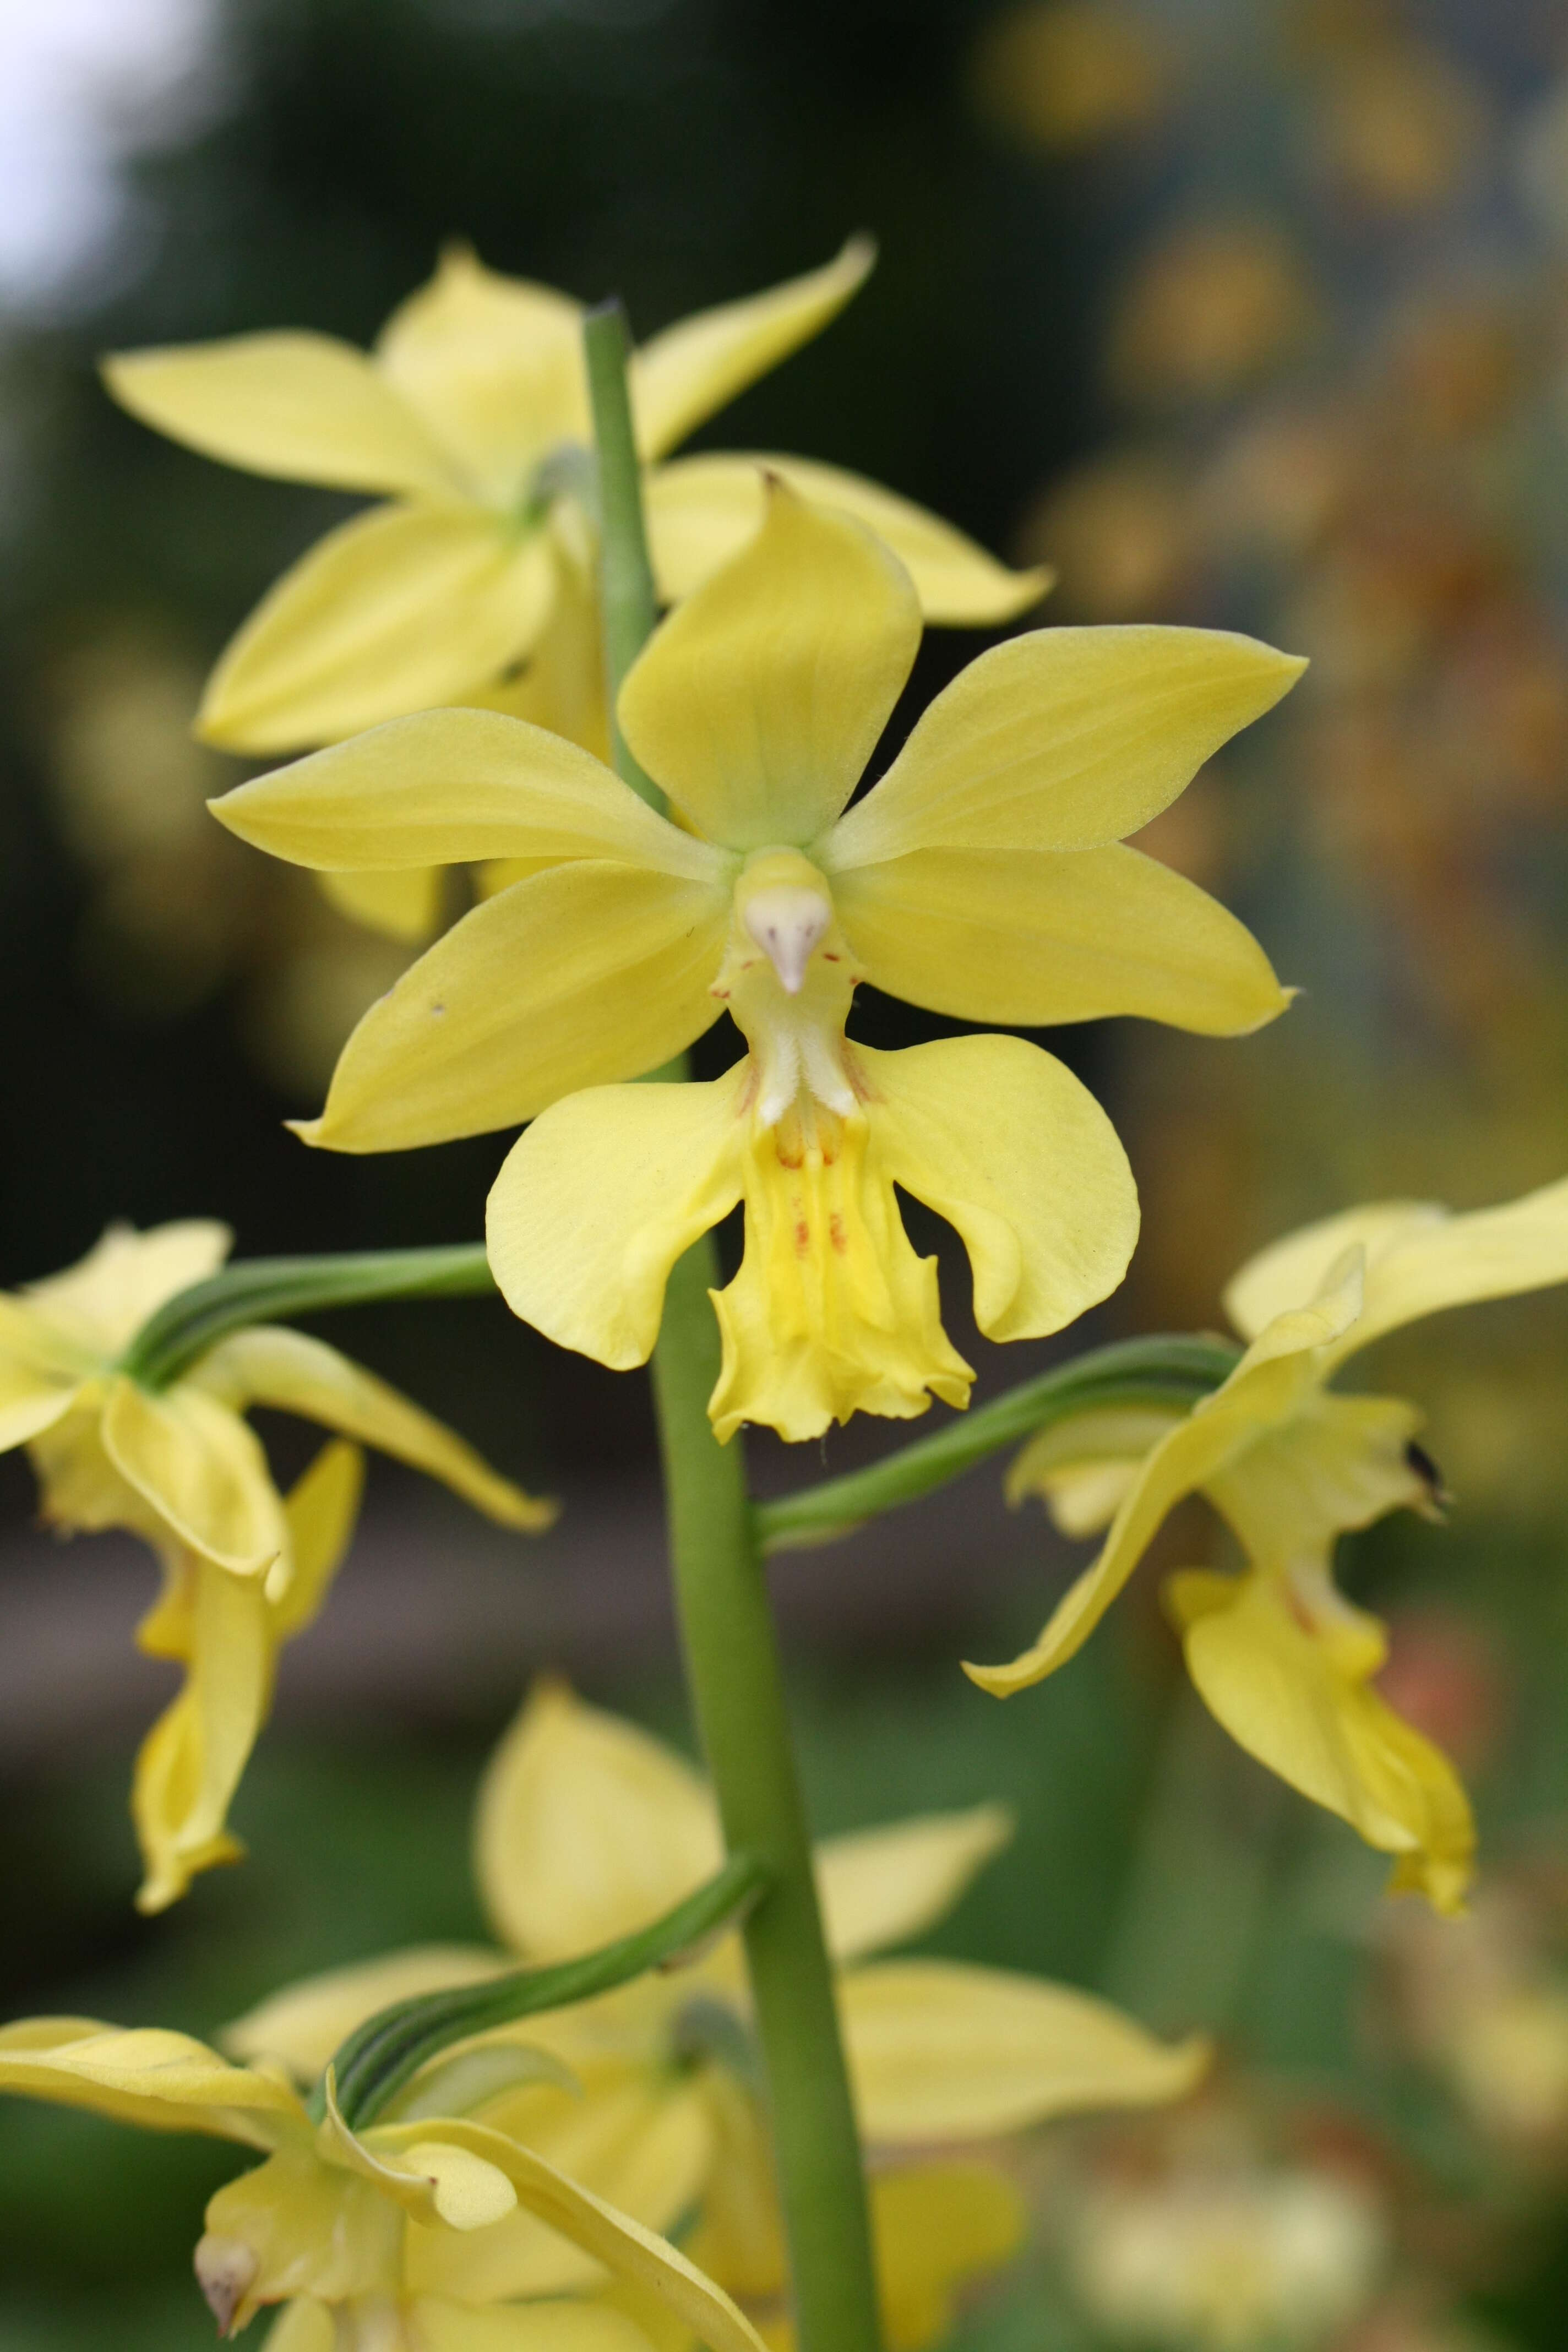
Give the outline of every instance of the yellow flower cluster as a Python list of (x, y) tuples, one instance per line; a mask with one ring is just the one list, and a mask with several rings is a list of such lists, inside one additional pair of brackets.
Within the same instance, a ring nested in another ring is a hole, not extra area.
[[(359, 2133), (344, 2125), (331, 2089), (331, 2060), (346, 2034), (393, 2000), (566, 1958), (642, 1927), (699, 1886), (722, 1858), (715, 1805), (692, 1769), (643, 1733), (550, 1684), (536, 1691), (500, 1748), (480, 1793), (475, 1839), (481, 1891), (504, 1948), (410, 1948), (286, 1989), (226, 2031), (228, 2060), (178, 2033), (121, 2032), (83, 2020), (36, 2020), (0, 2032), (0, 2088), (83, 2105), (153, 2128), (212, 2131), (261, 2151), (265, 2160), (212, 2198), (196, 2271), (226, 2333), (268, 2305), (285, 2305), (273, 2342), (293, 2352), (634, 2352), (696, 2340), (725, 2352), (784, 2345), (784, 2257), (740, 1954), (733, 1936), (683, 1967), (477, 2037), (427, 2062), (385, 2115)], [(984, 1806), (830, 1840), (816, 1860), (860, 2126), (876, 2158), (872, 2201), (887, 2339), (893, 2352), (918, 2352), (945, 2330), (963, 2282), (1005, 2261), (1021, 2235), (1022, 2206), (1003, 2145), (1029, 2126), (1068, 2113), (1162, 2103), (1182, 2096), (1205, 2068), (1203, 2044), (1165, 2045), (1090, 1995), (1004, 1970), (873, 1955), (924, 1933), (1011, 1833), (1002, 1809)], [(324, 2121), (313, 2124), (301, 2095), (327, 2074)]]
[[(163, 1591), (138, 1633), (142, 1648), (184, 1665), (184, 1685), (144, 1742), (136, 1770), (132, 1807), (146, 1872), (140, 1906), (158, 1911), (184, 1892), (194, 1874), (242, 1851), (225, 1825), (228, 1805), (269, 1707), (277, 1654), (317, 1614), (353, 1532), (362, 1480), (362, 1443), (438, 1478), (500, 1525), (531, 1531), (549, 1525), (555, 1513), (491, 1470), (461, 1439), (321, 1340), (277, 1326), (231, 1331), (174, 1383), (156, 1394), (121, 1371), (119, 1360), (142, 1325), (164, 1301), (218, 1270), (233, 1238), (219, 1223), (190, 1220), (142, 1234), (112, 1227), (79, 1265), (15, 1294), (0, 1294), (0, 1451), (26, 1444), (39, 1480), (43, 1517), (63, 1534), (122, 1527), (145, 1538), (163, 1564)], [(253, 1404), (282, 1409), (341, 1433), (283, 1499), (258, 1440), (242, 1416)]]

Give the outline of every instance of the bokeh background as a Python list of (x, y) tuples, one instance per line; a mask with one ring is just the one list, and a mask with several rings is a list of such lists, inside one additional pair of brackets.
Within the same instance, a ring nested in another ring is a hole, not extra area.
[[(594, 297), (618, 289), (641, 331), (822, 261), (857, 226), (882, 240), (875, 278), (835, 327), (708, 429), (709, 446), (791, 448), (868, 471), (1061, 579), (1045, 618), (1239, 625), (1313, 657), (1310, 679), (1145, 837), (1251, 920), (1301, 1000), (1260, 1038), (1223, 1045), (1118, 1024), (1053, 1040), (1102, 1092), (1131, 1143), (1146, 1204), (1134, 1276), (1094, 1331), (1213, 1325), (1226, 1274), (1271, 1233), (1352, 1200), (1395, 1192), (1477, 1206), (1563, 1172), (1568, 1127), (1568, 24), (1542, 0), (4, 0), (0, 37), (0, 1286), (64, 1265), (113, 1217), (226, 1216), (247, 1253), (469, 1238), (500, 1143), (362, 1161), (307, 1152), (279, 1123), (316, 1106), (337, 1045), (400, 957), (210, 824), (202, 801), (243, 772), (188, 737), (202, 675), (261, 589), (351, 503), (226, 471), (154, 438), (108, 404), (93, 373), (100, 351), (291, 323), (365, 340), (457, 233), (494, 266)], [(1075, 1559), (981, 1473), (928, 1511), (777, 1569), (814, 1803), (826, 1829), (1000, 1794), (1020, 1832), (939, 1945), (1104, 1988), (1160, 2027), (1210, 2026), (1224, 2050), (1215, 2089), (1173, 2120), (1047, 2134), (1029, 2159), (1038, 2226), (1026, 2259), (964, 2316), (963, 2352), (1098, 2352), (1102, 2346), (1430, 2352), (1560, 2347), (1568, 2277), (1568, 1307), (1559, 1295), (1421, 1329), (1366, 1368), (1420, 1397), (1457, 1507), (1443, 1528), (1392, 1524), (1352, 1548), (1346, 1580), (1394, 1622), (1389, 1694), (1459, 1758), (1479, 1795), (1489, 1864), (1473, 1922), (1443, 1930), (1378, 1897), (1381, 1864), (1227, 1748), (1181, 1689), (1152, 1574), (1068, 1673), (1003, 1710), (955, 1673), (1036, 1626)], [(289, 1974), (415, 1938), (477, 1934), (466, 1816), (484, 1751), (541, 1667), (686, 1739), (661, 1570), (644, 1388), (541, 1349), (497, 1307), (477, 1301), (334, 1318), (331, 1334), (568, 1507), (540, 1544), (505, 1543), (384, 1466), (327, 1618), (285, 1662), (279, 1707), (237, 1808), (253, 1858), (144, 1923), (123, 1800), (132, 1744), (164, 1698), (163, 1672), (131, 1649), (152, 1563), (114, 1538), (59, 1548), (33, 1530), (26, 1470), (0, 1462), (0, 2003), (211, 2029)], [(0, 2116), (0, 2352), (184, 2352), (211, 2332), (187, 2268), (195, 2210), (226, 2158), (19, 2106)], [(874, 1454), (889, 1434), (855, 1428), (798, 1463), (758, 1444), (758, 1475), (775, 1486)], [(978, 643), (932, 638), (899, 729)], [(900, 1042), (938, 1026), (868, 1002), (860, 1034)], [(1173, 1531), (1165, 1562), (1222, 1555), (1197, 1514)], [(1049, 1352), (979, 1350), (993, 1388)], [(266, 1432), (285, 1471), (306, 1449), (283, 1424)]]

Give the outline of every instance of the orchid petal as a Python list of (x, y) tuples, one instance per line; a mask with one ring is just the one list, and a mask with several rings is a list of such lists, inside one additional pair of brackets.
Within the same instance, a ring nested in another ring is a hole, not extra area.
[(811, 507), (776, 482), (769, 487), (766, 520), (754, 540), (661, 623), (626, 677), (617, 705), (623, 731), (637, 758), (706, 837), (736, 850), (812, 844), (847, 802), (910, 674), (921, 633), (919, 604), (904, 568), (862, 525)]
[(843, 1962), (917, 1937), (947, 1915), (978, 1873), (1012, 1839), (1015, 1820), (1007, 1807), (984, 1804), (963, 1811), (924, 1815), (829, 1839), (816, 1849), (816, 1883), (826, 1942), (835, 1959)]
[(237, 1414), (187, 1381), (156, 1395), (122, 1377), (110, 1382), (100, 1424), (103, 1446), (114, 1468), (146, 1501), (174, 1537), (218, 1566), (239, 1574), (258, 1574), (288, 1551), (284, 1516), (259, 1442)]

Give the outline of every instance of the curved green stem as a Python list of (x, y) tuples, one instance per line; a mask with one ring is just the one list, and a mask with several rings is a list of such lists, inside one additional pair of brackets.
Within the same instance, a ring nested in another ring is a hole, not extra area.
[(141, 1328), (121, 1359), (120, 1370), (153, 1391), (167, 1386), (227, 1333), (245, 1325), (347, 1305), (386, 1299), (478, 1296), (495, 1289), (483, 1243), (427, 1248), (250, 1260), (231, 1265), (166, 1300)]
[(1174, 1336), (1111, 1343), (1024, 1383), (870, 1465), (755, 1507), (754, 1522), (759, 1541), (767, 1552), (831, 1541), (851, 1532), (867, 1519), (920, 1498), (992, 1455), (1058, 1422), (1083, 1412), (1128, 1406), (1173, 1406), (1184, 1411), (1219, 1386), (1239, 1360), (1240, 1349), (1218, 1339)]
[[(719, 1282), (716, 1250), (707, 1236), (679, 1261), (670, 1277), (652, 1373), (663, 1457), (675, 1597), (695, 1715), (715, 1787), (727, 1845), (756, 1855), (768, 1871), (767, 1890), (746, 1919), (744, 1933), (802, 2352), (876, 2352), (879, 2331), (866, 2189), (785, 1703), (773, 1619), (755, 1536), (740, 1441), (719, 1446), (706, 1412), (721, 1365), (720, 1334), (708, 1294)], [(606, 305), (586, 320), (585, 342), (599, 458), (605, 657), (612, 708), (623, 677), (652, 625), (655, 609), (640, 506), (640, 477), (626, 390), (626, 332), (619, 305)], [(616, 732), (616, 768), (626, 782), (661, 804)]]
[(752, 1853), (737, 1850), (712, 1878), (650, 1926), (563, 1964), (518, 1969), (483, 1981), (395, 2002), (366, 2020), (342, 2043), (332, 2061), (338, 2107), (346, 2124), (362, 2128), (375, 2119), (419, 2069), (447, 2046), (498, 2026), (595, 1997), (658, 1967), (671, 1967), (744, 1914), (768, 1883), (766, 1867)]

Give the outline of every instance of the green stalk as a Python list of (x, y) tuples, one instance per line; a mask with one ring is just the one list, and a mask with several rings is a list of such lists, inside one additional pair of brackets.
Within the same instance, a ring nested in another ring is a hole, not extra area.
[[(879, 2332), (866, 2189), (796, 1770), (773, 1614), (756, 1541), (740, 1441), (719, 1446), (706, 1412), (721, 1363), (720, 1334), (708, 1294), (720, 1281), (716, 1250), (706, 1236), (672, 1270), (653, 1368), (676, 1603), (693, 1705), (730, 1851), (753, 1853), (768, 1873), (766, 1890), (746, 1919), (744, 1937), (767, 2090), (775, 2168), (790, 2257), (800, 2352), (876, 2352)], [(605, 661), (611, 703), (656, 618), (626, 376), (627, 340), (621, 306), (612, 303), (588, 317), (585, 343), (598, 453)], [(616, 732), (616, 769), (627, 783), (661, 804)]]
[(760, 1505), (755, 1509), (755, 1527), (764, 1552), (816, 1545), (848, 1534), (866, 1520), (920, 1498), (992, 1455), (1074, 1415), (1121, 1407), (1172, 1407), (1184, 1412), (1219, 1386), (1238, 1362), (1241, 1350), (1225, 1340), (1173, 1336), (1113, 1343), (1093, 1350), (1015, 1388), (869, 1465)]

